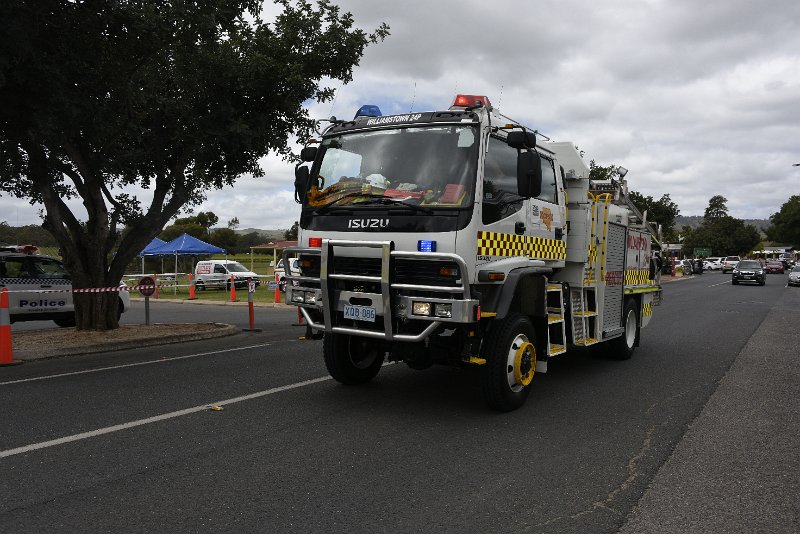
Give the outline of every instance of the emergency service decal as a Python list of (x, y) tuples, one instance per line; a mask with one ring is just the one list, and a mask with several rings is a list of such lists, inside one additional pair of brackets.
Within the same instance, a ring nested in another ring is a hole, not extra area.
[(405, 115), (386, 116), (373, 118), (367, 120), (366, 122), (367, 126), (378, 125), (399, 123), (408, 122), (413, 122), (419, 120), (422, 116), (422, 114), (409, 114)]
[(526, 255), (534, 259), (561, 260), (566, 259), (566, 245), (565, 241), (544, 238), (492, 232), (478, 231), (478, 256), (498, 256), (509, 257)]
[(610, 271), (605, 273), (604, 278), (605, 282), (607, 286), (621, 286), (623, 279), (623, 271)]
[(543, 223), (546, 227), (548, 231), (552, 230), (553, 215), (552, 211), (548, 208), (543, 208), (540, 214), (540, 218)]

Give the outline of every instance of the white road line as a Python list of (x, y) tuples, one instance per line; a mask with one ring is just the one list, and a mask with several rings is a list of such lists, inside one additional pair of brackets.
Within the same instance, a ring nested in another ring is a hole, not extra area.
[(715, 287), (721, 285), (730, 284), (730, 280), (727, 281), (715, 284), (708, 286), (709, 287)]
[(6, 450), (0, 450), (0, 458), (8, 457), (81, 440), (149, 424), (199, 412), (209, 410), (211, 406), (224, 406), (263, 397), (277, 393), (310, 385), (325, 381), (331, 380), (331, 376), (326, 376), (277, 387), (242, 396), (193, 407), (156, 416), (94, 430), (56, 439)]
[(139, 366), (172, 362), (178, 360), (223, 353), (245, 350), (255, 348), (266, 347), (282, 341), (273, 342), (242, 347), (238, 347), (175, 357), (167, 357), (157, 360), (148, 361), (117, 365), (79, 371), (49, 375), (12, 381), (0, 382), (0, 386), (50, 379), (68, 376), (92, 373), (110, 370)]

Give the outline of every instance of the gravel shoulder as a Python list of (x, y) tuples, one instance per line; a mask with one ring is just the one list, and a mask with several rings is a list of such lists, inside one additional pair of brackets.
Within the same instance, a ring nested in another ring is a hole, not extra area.
[(161, 324), (157, 323), (149, 326), (141, 325), (125, 325), (113, 331), (80, 331), (70, 328), (24, 331), (16, 333), (12, 337), (13, 355), (15, 360), (27, 361), (90, 353), (103, 352), (158, 345), (223, 337), (239, 333), (240, 329), (232, 325), (220, 323), (195, 323)]

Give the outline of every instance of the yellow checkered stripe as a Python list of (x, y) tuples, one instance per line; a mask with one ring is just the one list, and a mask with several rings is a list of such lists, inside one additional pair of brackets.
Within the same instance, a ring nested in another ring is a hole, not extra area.
[(495, 256), (517, 256), (526, 255), (534, 259), (562, 260), (566, 258), (566, 243), (559, 240), (492, 232), (478, 231), (478, 255)]
[(625, 286), (634, 285), (651, 285), (654, 283), (649, 278), (649, 270), (625, 270)]
[(589, 248), (588, 261), (590, 265), (594, 265), (595, 261), (596, 261), (597, 253), (596, 245), (593, 243)]
[(652, 303), (647, 303), (642, 305), (642, 313), (644, 317), (648, 317), (652, 316), (653, 312), (653, 307)]

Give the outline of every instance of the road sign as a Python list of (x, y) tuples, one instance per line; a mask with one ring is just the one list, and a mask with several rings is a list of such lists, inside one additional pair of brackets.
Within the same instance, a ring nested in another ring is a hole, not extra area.
[(141, 286), (151, 286), (149, 287), (140, 287), (139, 291), (143, 296), (147, 297), (152, 296), (155, 292), (155, 280), (151, 277), (147, 276), (140, 279), (139, 284)]
[(695, 247), (693, 251), (695, 257), (707, 257), (711, 256), (712, 250), (711, 248), (699, 247)]

